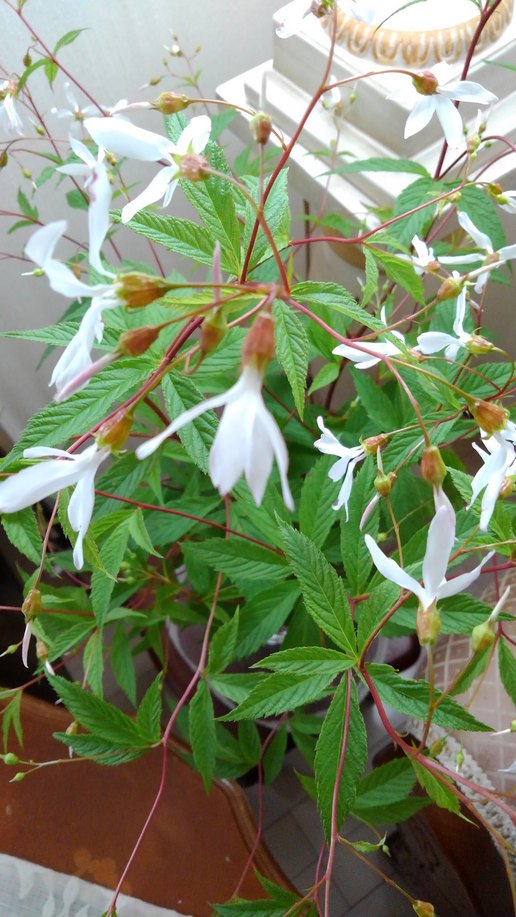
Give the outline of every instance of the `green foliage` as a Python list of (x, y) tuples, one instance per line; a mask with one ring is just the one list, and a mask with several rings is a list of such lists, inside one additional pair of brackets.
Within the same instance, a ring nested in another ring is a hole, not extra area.
[(276, 301), (273, 312), (275, 320), (275, 332), (277, 356), (287, 376), (292, 392), (298, 413), (302, 418), (304, 413), (304, 398), (308, 368), (309, 342), (302, 324), (295, 312), (280, 301)]
[[(217, 429), (217, 421), (213, 411), (207, 411), (197, 419), (185, 425), (178, 433), (180, 439), (187, 453), (195, 464), (205, 473), (208, 468), (208, 453)], [(196, 405), (202, 400), (202, 394), (195, 384), (190, 378), (171, 372), (163, 381), (163, 391), (170, 416), (174, 417)]]
[(498, 657), (500, 677), (504, 687), (508, 695), (515, 704), (516, 702), (516, 659), (509, 645), (505, 640), (501, 639), (499, 643), (498, 652)]
[(374, 769), (371, 773), (366, 775), (359, 783), (354, 801), (351, 807), (351, 815), (369, 824), (387, 825), (409, 818), (422, 808), (428, 805), (428, 800), (410, 795), (414, 787), (416, 780), (411, 764), (407, 759), (396, 759)]
[(333, 460), (327, 457), (321, 457), (313, 465), (304, 481), (299, 503), (299, 517), (300, 531), (313, 542), (316, 547), (323, 548), (329, 533), (336, 519), (336, 514), (332, 504), (335, 492), (335, 483), (328, 477), (328, 472)]
[(34, 512), (30, 507), (14, 513), (4, 514), (2, 517), (2, 525), (9, 540), (20, 553), (36, 564), (40, 562), (42, 554), (42, 540), (40, 532), (35, 516)]
[(451, 789), (452, 784), (447, 778), (435, 775), (425, 766), (414, 760), (413, 759), (412, 764), (418, 781), (429, 797), (436, 805), (449, 811), (457, 815), (460, 813), (460, 804), (458, 799)]
[(213, 706), (210, 692), (204, 680), (199, 680), (196, 691), (189, 705), (189, 730), (190, 742), (196, 767), (202, 775), (206, 791), (210, 790), (215, 767), (216, 749), (215, 724)]
[(343, 514), (341, 518), (341, 537), (340, 542), (341, 554), (345, 575), (353, 595), (357, 596), (363, 593), (367, 584), (372, 567), (372, 559), (364, 540), (364, 534), (370, 534), (376, 541), (379, 524), (379, 512), (376, 507), (368, 518), (362, 530), (360, 530), (360, 523), (365, 507), (375, 494), (372, 483), (374, 473), (372, 461), (369, 457), (356, 475), (348, 505), (348, 518)]

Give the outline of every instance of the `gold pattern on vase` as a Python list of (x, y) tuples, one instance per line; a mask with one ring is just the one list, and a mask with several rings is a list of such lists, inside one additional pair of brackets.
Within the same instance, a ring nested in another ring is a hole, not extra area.
[[(425, 31), (407, 31), (369, 24), (346, 13), (337, 7), (337, 43), (356, 56), (367, 56), (382, 65), (404, 64), (410, 67), (422, 68), (442, 60), (453, 62), (464, 57), (470, 45), (479, 21), (478, 16), (453, 26)], [(501, 4), (489, 20), (477, 45), (477, 50), (487, 47), (499, 39), (511, 21), (514, 7), (514, 0), (502, 0)], [(326, 31), (331, 32), (333, 25), (333, 16), (329, 15), (322, 21)]]

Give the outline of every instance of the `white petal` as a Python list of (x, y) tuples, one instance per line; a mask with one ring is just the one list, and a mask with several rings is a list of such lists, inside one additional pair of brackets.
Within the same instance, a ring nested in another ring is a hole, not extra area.
[(425, 590), (432, 599), (436, 596), (439, 588), (445, 576), (455, 537), (455, 514), (451, 514), (446, 506), (442, 505), (435, 514), (429, 526), (425, 556), (423, 562), (423, 581)]
[(478, 104), (492, 105), (498, 100), (497, 96), (477, 83), (472, 81), (464, 80), (448, 84), (440, 91), (451, 99), (461, 101), (472, 102)]
[(451, 345), (456, 345), (458, 350), (460, 343), (456, 338), (449, 334), (442, 332), (424, 332), (417, 337), (419, 351), (426, 355), (436, 353)]
[(97, 162), (90, 178), (86, 185), (90, 199), (88, 214), (89, 238), (89, 262), (97, 272), (103, 273), (104, 269), (100, 257), (100, 252), (109, 228), (109, 212), (112, 194), (112, 190), (106, 167), (103, 162)]
[(61, 457), (73, 461), (75, 458), (74, 454), (71, 454), (64, 450), (56, 448), (41, 446), (35, 446), (23, 450), (24, 458), (32, 459), (54, 457)]
[(283, 499), (286, 506), (292, 512), (294, 508), (294, 503), (290, 489), (287, 476), (288, 468), (288, 453), (283, 436), (274, 418), (263, 404), (263, 408), (259, 414), (260, 423), (265, 429), (269, 437), (270, 443), (275, 457), (279, 472)]
[(177, 168), (174, 166), (167, 166), (160, 170), (151, 181), (145, 190), (132, 201), (125, 205), (122, 211), (122, 223), (128, 223), (141, 209), (162, 199), (167, 192), (170, 182), (177, 173)]
[(463, 125), (461, 116), (458, 110), (450, 99), (444, 95), (437, 94), (431, 97), (435, 99), (435, 110), (442, 127), (445, 138), (450, 148), (455, 149), (464, 147), (466, 143), (465, 137), (463, 131)]
[(498, 254), (502, 262), (505, 262), (509, 260), (516, 258), (516, 244), (511, 245), (502, 247), (498, 250)]
[(75, 484), (80, 474), (80, 469), (76, 463), (59, 459), (51, 459), (45, 462), (23, 469), (0, 483), (0, 513), (9, 513), (16, 512), (38, 502), (65, 487)]
[(453, 329), (456, 335), (460, 337), (464, 333), (463, 324), (465, 316), (466, 304), (466, 289), (464, 287), (457, 298), (455, 321), (454, 322)]
[(337, 511), (343, 506), (345, 507), (346, 521), (349, 521), (349, 514), (348, 503), (352, 488), (353, 480), (353, 475), (355, 467), (363, 456), (360, 456), (349, 462), (342, 487), (341, 488), (338, 495), (337, 500), (333, 505), (333, 509)]
[(52, 258), (56, 245), (66, 231), (67, 225), (66, 220), (52, 222), (46, 225), (37, 230), (30, 238), (25, 247), (25, 253), (29, 259), (35, 262), (40, 268), (44, 269), (47, 261)]
[(167, 138), (136, 126), (127, 121), (113, 118), (102, 118), (89, 118), (84, 121), (85, 128), (99, 146), (120, 156), (132, 158), (141, 161), (157, 161), (163, 157), (168, 155), (175, 147)]
[(366, 534), (365, 539), (366, 545), (378, 570), (384, 577), (402, 588), (410, 591), (417, 596), (425, 607), (428, 605), (427, 596), (423, 587), (412, 577), (405, 572), (393, 559), (389, 558), (384, 554), (370, 535)]
[(479, 576), (483, 567), (491, 558), (495, 552), (491, 550), (478, 566), (468, 573), (462, 574), (442, 584), (439, 588), (437, 594), (437, 599), (450, 597), (468, 588)]
[(191, 150), (197, 155), (203, 152), (208, 142), (212, 127), (210, 118), (205, 115), (201, 115), (192, 119), (182, 132), (178, 141), (177, 148), (177, 153), (182, 154), (189, 152)]
[(491, 240), (489, 236), (478, 229), (466, 212), (460, 211), (457, 214), (457, 218), (460, 226), (469, 234), (479, 248), (486, 252), (491, 253), (493, 252), (493, 248)]
[(28, 655), (32, 630), (31, 622), (27, 621), (25, 628), (22, 643), (22, 649), (21, 653), (22, 657), (22, 662), (25, 667), (28, 668)]
[(194, 407), (182, 413), (170, 424), (161, 432), (140, 445), (136, 450), (136, 455), (138, 459), (142, 460), (146, 458), (151, 454), (167, 439), (180, 429), (186, 424), (194, 420), (211, 408), (217, 408), (227, 403), (229, 393), (232, 389), (228, 392), (215, 396), (200, 403)]
[(88, 297), (94, 295), (94, 289), (77, 278), (71, 269), (66, 265), (54, 259), (49, 259), (46, 263), (44, 270), (49, 282), (51, 289), (65, 296), (77, 298)]
[(95, 466), (86, 470), (78, 482), (70, 499), (68, 507), (68, 517), (72, 528), (78, 535), (73, 554), (74, 563), (77, 569), (82, 569), (84, 561), (83, 556), (83, 541), (90, 523), (93, 511), (95, 494), (94, 487), (94, 480), (97, 467)]
[[(242, 398), (225, 406), (209, 456), (209, 472), (213, 484), (223, 496), (230, 492), (245, 470), (253, 444), (253, 430), (259, 403), (257, 394)], [(261, 501), (264, 492), (256, 492), (252, 481), (248, 481), (252, 493), (256, 501)], [(265, 445), (265, 459), (269, 464), (269, 471), (272, 464), (272, 450)]]
[(90, 174), (90, 170), (89, 166), (83, 164), (75, 163), (71, 163), (56, 168), (56, 171), (67, 175), (79, 177), (87, 176)]
[(418, 100), (409, 115), (405, 126), (404, 137), (407, 139), (425, 128), (430, 121), (435, 111), (435, 95), (419, 96)]

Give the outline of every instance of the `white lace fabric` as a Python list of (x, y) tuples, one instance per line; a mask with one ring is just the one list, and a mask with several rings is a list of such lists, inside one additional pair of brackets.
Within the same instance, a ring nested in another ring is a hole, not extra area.
[[(113, 894), (112, 890), (76, 877), (53, 871), (33, 863), (4, 854), (0, 854), (0, 917), (100, 917), (107, 909)], [(117, 901), (117, 917), (192, 917), (181, 912), (156, 906), (122, 894)]]

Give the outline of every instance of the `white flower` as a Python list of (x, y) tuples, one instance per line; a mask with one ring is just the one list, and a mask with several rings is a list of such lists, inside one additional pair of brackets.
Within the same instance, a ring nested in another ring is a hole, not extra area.
[[(457, 212), (458, 221), (460, 225), (471, 237), (479, 248), (484, 251), (486, 258), (486, 262), (491, 264), (495, 263), (497, 267), (509, 260), (516, 258), (516, 244), (504, 246), (495, 253), (490, 237), (477, 228), (466, 212)], [(489, 278), (490, 270), (479, 273), (475, 287), (475, 292), (482, 292)], [(473, 254), (460, 257), (461, 262), (479, 260), (481, 256)]]
[(104, 161), (105, 151), (100, 148), (96, 159), (82, 142), (70, 136), (70, 144), (74, 153), (83, 162), (66, 164), (56, 170), (70, 176), (86, 176), (84, 187), (88, 192), (89, 196), (88, 220), (89, 232), (89, 262), (98, 272), (105, 273), (100, 257), (100, 251), (109, 228), (109, 214), (112, 192), (106, 165)]
[(452, 67), (444, 61), (416, 76), (415, 80), (428, 84), (427, 92), (419, 92), (414, 85), (392, 94), (387, 98), (399, 98), (413, 106), (406, 123), (404, 137), (409, 138), (427, 126), (435, 112), (440, 122), (448, 145), (453, 148), (465, 146), (462, 118), (453, 102), (458, 101), (472, 102), (478, 105), (489, 105), (498, 100), (496, 96), (476, 82), (459, 80), (451, 80)]
[(16, 109), (15, 103), (15, 99), (17, 84), (13, 78), (0, 83), (0, 98), (1, 102), (0, 111), (0, 128), (10, 134), (24, 135), (23, 124), (21, 118)]
[[(363, 342), (357, 342), (356, 348), (345, 344), (340, 344), (333, 349), (333, 353), (346, 358), (357, 365), (357, 369), (367, 369), (372, 367), (379, 363), (383, 357), (399, 356), (402, 352), (394, 343), (388, 342), (373, 342), (365, 341)], [(404, 337), (397, 331), (389, 332), (404, 343)], [(367, 352), (357, 348), (362, 345)]]
[(90, 523), (94, 504), (94, 477), (101, 463), (110, 455), (109, 448), (99, 448), (96, 443), (79, 454), (71, 454), (63, 450), (45, 447), (35, 447), (24, 450), (24, 458), (47, 458), (48, 460), (26, 468), (4, 480), (0, 485), (0, 513), (15, 513), (69, 486), (76, 486), (68, 505), (68, 517), (72, 530), (78, 534), (73, 553), (74, 563), (77, 569), (81, 569), (84, 563), (83, 552), (83, 541)]
[[(63, 392), (74, 378), (89, 368), (92, 362), (91, 352), (95, 339), (100, 342), (103, 334), (102, 311), (120, 305), (116, 286), (113, 282), (104, 284), (88, 285), (79, 280), (68, 266), (53, 258), (55, 248), (66, 229), (66, 221), (58, 221), (40, 228), (31, 237), (25, 248), (26, 255), (37, 264), (45, 273), (53, 290), (66, 296), (75, 297), (92, 297), (92, 303), (82, 318), (78, 331), (65, 349), (55, 367), (49, 385), (56, 385), (56, 400), (63, 400)], [(73, 391), (67, 391), (67, 397)]]
[(466, 300), (466, 289), (464, 287), (457, 298), (456, 314), (453, 327), (454, 335), (442, 332), (425, 332), (419, 335), (417, 339), (420, 352), (426, 355), (436, 353), (444, 349), (446, 359), (451, 361), (455, 360), (460, 349), (466, 347), (472, 339), (472, 335), (464, 330), (463, 325), (465, 316)]
[(507, 212), (512, 213), (516, 213), (516, 189), (512, 190), (503, 191), (495, 198), (501, 209)]
[(164, 159), (169, 163), (157, 173), (144, 191), (122, 209), (122, 222), (127, 223), (142, 208), (163, 199), (163, 206), (168, 207), (179, 178), (179, 169), (178, 160), (188, 153), (201, 154), (205, 148), (211, 132), (211, 120), (206, 116), (199, 116), (192, 119), (183, 131), (176, 145), (160, 135), (136, 127), (128, 122), (102, 118), (87, 119), (85, 127), (98, 145), (119, 155), (143, 161), (156, 161)]
[(339, 441), (324, 425), (323, 419), (320, 415), (317, 419), (317, 423), (323, 435), (313, 443), (315, 447), (324, 454), (337, 456), (338, 460), (329, 470), (328, 475), (332, 481), (344, 480), (336, 501), (333, 505), (333, 510), (338, 510), (344, 505), (347, 521), (349, 517), (348, 503), (353, 483), (353, 475), (356, 465), (365, 458), (366, 452), (362, 446), (344, 447)]
[(262, 375), (254, 366), (246, 365), (236, 384), (223, 394), (215, 396), (184, 412), (159, 434), (138, 447), (135, 453), (139, 459), (144, 459), (152, 453), (170, 436), (208, 410), (225, 406), (209, 456), (209, 471), (212, 482), (222, 495), (228, 494), (243, 473), (256, 503), (261, 503), (275, 457), (278, 466), (284, 502), (289, 509), (293, 509), (294, 505), (287, 478), (288, 456), (284, 440), (276, 422), (266, 407), (261, 393)]
[(484, 490), (481, 504), (480, 531), (487, 531), (501, 489), (505, 478), (512, 473), (516, 473), (516, 453), (513, 445), (504, 438), (502, 431), (484, 439), (485, 450), (473, 442), (473, 447), (483, 460), (484, 464), (477, 472), (471, 482), (472, 490), (472, 496), (467, 508), (470, 509), (475, 502), (480, 493)]
[(461, 574), (448, 581), (445, 576), (455, 538), (455, 512), (441, 489), (435, 496), (436, 512), (429, 526), (425, 556), (423, 562), (423, 581), (422, 585), (399, 566), (393, 559), (386, 556), (370, 535), (365, 535), (366, 545), (378, 570), (383, 576), (403, 589), (409, 590), (418, 598), (420, 610), (429, 611), (439, 599), (450, 597), (469, 587), (478, 577), (483, 566), (494, 552), (490, 552), (477, 567), (468, 573)]
[(61, 109), (55, 107), (51, 108), (51, 113), (60, 119), (68, 118), (72, 119), (71, 129), (75, 129), (79, 125), (83, 123), (86, 117), (91, 116), (96, 114), (98, 110), (97, 106), (90, 105), (82, 107), (80, 106), (74, 93), (71, 88), (69, 81), (64, 83), (64, 94), (69, 104), (70, 108), (66, 109)]

